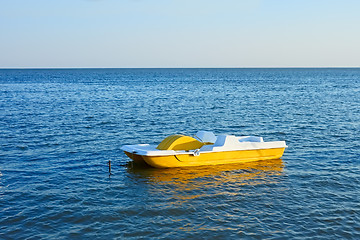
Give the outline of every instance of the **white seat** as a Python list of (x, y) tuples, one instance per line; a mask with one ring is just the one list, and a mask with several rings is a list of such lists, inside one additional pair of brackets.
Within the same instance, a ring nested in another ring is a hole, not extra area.
[(246, 136), (242, 137), (239, 137), (238, 140), (240, 142), (263, 142), (263, 138), (262, 137), (250, 136)]
[(209, 151), (226, 148), (231, 148), (239, 145), (239, 142), (237, 137), (232, 135), (219, 135), (213, 145), (205, 145), (200, 148), (203, 151)]
[(196, 138), (198, 138), (201, 142), (205, 143), (209, 143), (214, 144), (216, 142), (217, 138), (214, 134), (213, 132), (205, 131), (200, 131), (196, 133)]
[(213, 146), (215, 147), (228, 146), (235, 146), (239, 144), (238, 138), (236, 136), (232, 135), (219, 135), (217, 138), (217, 139)]

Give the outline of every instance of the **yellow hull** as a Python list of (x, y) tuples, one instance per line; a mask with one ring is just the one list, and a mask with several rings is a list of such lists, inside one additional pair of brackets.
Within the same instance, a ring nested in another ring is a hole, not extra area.
[(163, 156), (144, 156), (130, 153), (125, 151), (127, 156), (132, 159), (136, 162), (140, 162), (145, 161), (149, 165), (156, 168), (188, 167), (195, 166), (211, 165), (228, 164), (243, 163), (256, 161), (263, 160), (267, 160), (280, 159), (284, 152), (285, 148), (275, 148), (271, 149), (264, 149), (250, 150), (234, 151), (214, 152), (202, 153), (198, 156), (194, 156), (193, 154), (186, 154)]

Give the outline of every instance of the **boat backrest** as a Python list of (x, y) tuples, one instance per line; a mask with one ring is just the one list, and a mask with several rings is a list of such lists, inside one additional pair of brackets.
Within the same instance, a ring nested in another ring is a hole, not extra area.
[(196, 133), (196, 138), (198, 138), (201, 142), (205, 143), (214, 144), (216, 142), (217, 138), (214, 134), (213, 132), (207, 131), (200, 131)]

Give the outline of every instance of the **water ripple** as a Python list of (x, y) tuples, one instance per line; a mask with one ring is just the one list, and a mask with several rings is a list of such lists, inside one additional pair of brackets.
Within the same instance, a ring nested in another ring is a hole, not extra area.
[[(360, 129), (360, 69), (73, 69), (69, 70), (0, 70), (0, 208), (0, 239), (112, 239), (116, 238), (153, 239), (163, 238), (196, 239), (360, 239), (360, 167), (359, 163)], [(156, 169), (133, 166), (120, 150), (122, 144), (157, 143), (170, 134), (181, 133), (192, 135), (199, 129), (238, 135), (259, 135), (268, 140), (286, 140), (289, 147), (281, 160), (238, 165), (176, 169)], [(109, 178), (107, 163), (112, 160), (112, 174)]]

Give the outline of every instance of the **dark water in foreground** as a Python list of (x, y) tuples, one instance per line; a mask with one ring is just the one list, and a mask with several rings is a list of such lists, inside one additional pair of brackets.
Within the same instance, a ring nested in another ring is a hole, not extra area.
[[(308, 239), (360, 239), (360, 69), (98, 69), (80, 70), (0, 70), (0, 239), (107, 239), (131, 237), (135, 238), (196, 239)], [(289, 147), (281, 160), (248, 164), (184, 169), (138, 169), (126, 164), (129, 160), (119, 149), (123, 144), (158, 143), (168, 135), (175, 133), (195, 134), (197, 130), (212, 130), (216, 133), (263, 136), (265, 140), (286, 140)], [(111, 159), (113, 175), (109, 179), (107, 163)]]

